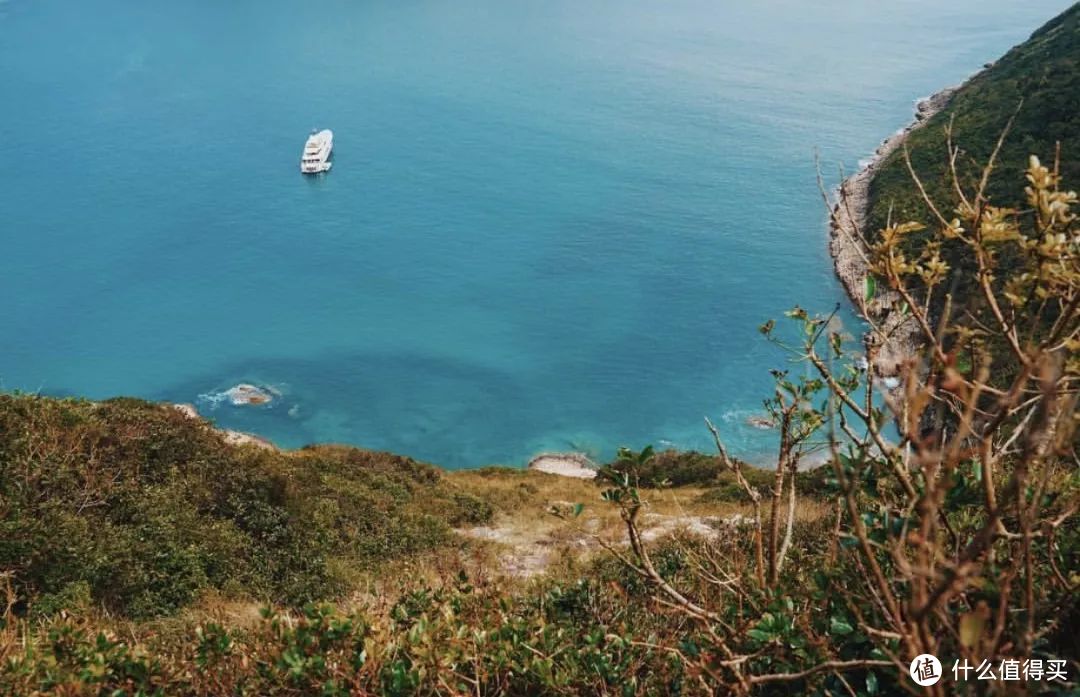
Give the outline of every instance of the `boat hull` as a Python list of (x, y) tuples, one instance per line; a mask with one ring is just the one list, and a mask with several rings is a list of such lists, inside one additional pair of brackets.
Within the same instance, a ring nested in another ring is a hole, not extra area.
[(308, 139), (301, 157), (300, 171), (305, 174), (316, 174), (325, 172), (330, 170), (332, 164), (329, 160), (333, 149), (333, 136), (331, 131), (327, 129), (313, 134)]

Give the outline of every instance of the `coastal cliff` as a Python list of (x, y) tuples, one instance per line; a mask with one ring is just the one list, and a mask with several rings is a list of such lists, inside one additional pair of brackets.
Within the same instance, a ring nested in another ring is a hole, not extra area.
[[(879, 377), (893, 376), (922, 340), (917, 323), (902, 312), (895, 292), (868, 281), (867, 245), (888, 222), (928, 221), (932, 218), (902, 153), (906, 147), (914, 170), (932, 201), (945, 202), (954, 200), (949, 171), (949, 129), (953, 147), (959, 148), (957, 174), (963, 182), (977, 182), (983, 167), (997, 147), (996, 176), (989, 180), (985, 199), (994, 206), (1021, 208), (1027, 204), (1010, 185), (1023, 178), (1030, 154), (1056, 164), (1064, 181), (1075, 181), (1080, 174), (1080, 160), (1073, 149), (1080, 135), (1080, 114), (1075, 107), (1080, 85), (1080, 9), (1078, 3), (1034, 32), (1029, 38), (955, 88), (951, 87), (917, 103), (915, 121), (883, 142), (867, 165), (841, 184), (830, 218), (830, 250), (837, 274), (858, 311), (888, 338), (881, 346), (867, 346), (868, 359)], [(962, 245), (945, 245), (941, 253), (951, 272), (947, 284), (956, 302), (963, 302), (973, 290), (970, 257)], [(908, 236), (908, 251), (915, 255), (929, 239), (929, 231)], [(931, 303), (932, 315), (941, 308)]]
[[(829, 246), (837, 275), (855, 306), (864, 318), (880, 327), (887, 340), (881, 345), (867, 346), (868, 359), (879, 377), (896, 376), (904, 360), (913, 354), (920, 340), (918, 324), (899, 310), (900, 300), (898, 294), (888, 289), (872, 289), (868, 286), (869, 266), (867, 245), (870, 237), (871, 184), (882, 162), (901, 149), (910, 135), (947, 107), (958, 88), (950, 87), (916, 103), (915, 120), (907, 127), (884, 140), (868, 163), (858, 172), (842, 182), (837, 195), (837, 201), (830, 214), (830, 235)], [(868, 334), (865, 341), (872, 341)]]

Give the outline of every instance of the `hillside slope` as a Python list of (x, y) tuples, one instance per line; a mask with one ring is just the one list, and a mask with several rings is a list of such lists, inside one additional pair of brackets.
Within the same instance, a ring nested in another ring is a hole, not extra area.
[(450, 526), (487, 521), (491, 506), (447, 483), (440, 470), (405, 457), (338, 446), (320, 446), (289, 452), (229, 444), (226, 435), (170, 406), (126, 398), (106, 401), (62, 400), (25, 395), (1, 395), (0, 400), (0, 568), (14, 584), (15, 603), (39, 615), (74, 605), (105, 606), (109, 611), (133, 617), (149, 617), (175, 612), (209, 590), (262, 602), (296, 604), (333, 597), (347, 590), (368, 565), (446, 544), (453, 539)]
[[(1044, 162), (1053, 162), (1057, 144), (1061, 143), (1061, 172), (1066, 182), (1080, 181), (1080, 3), (1037, 30), (1029, 39), (963, 85), (953, 95), (947, 107), (931, 118), (924, 127), (910, 132), (907, 143), (913, 165), (934, 201), (952, 200), (952, 185), (947, 172), (948, 155), (946, 128), (953, 124), (953, 143), (964, 151), (958, 162), (960, 177), (972, 186), (1011, 116), (1016, 116), (999, 156), (998, 175), (991, 179), (988, 191), (994, 206), (1021, 206), (1015, 182), (1022, 181), (1030, 153), (1038, 154)], [(931, 217), (907, 170), (902, 151), (895, 152), (881, 163), (870, 187), (870, 231), (882, 229), (891, 214), (893, 220), (927, 220)]]
[[(205, 596), (290, 607), (346, 597), (399, 561), (421, 553), (458, 550), (464, 539), (454, 531), (498, 523), (498, 528), (481, 527), (473, 540), (495, 530), (526, 531), (528, 540), (541, 539), (561, 526), (546, 512), (554, 500), (598, 501), (600, 483), (505, 467), (451, 473), (407, 457), (344, 446), (322, 445), (287, 451), (234, 442), (229, 434), (172, 406), (125, 398), (100, 402), (21, 395), (0, 395), (0, 591), (5, 580), (12, 582), (17, 613), (44, 618), (65, 607), (102, 608), (113, 614), (141, 620), (165, 616), (195, 605)], [(716, 458), (692, 453), (659, 453), (653, 469), (643, 474), (643, 486), (655, 486), (663, 479), (685, 487), (679, 492), (690, 499), (709, 493), (705, 506), (713, 516), (741, 511), (737, 506), (717, 511), (717, 502), (740, 501), (741, 494)], [(655, 510), (671, 528), (683, 507), (660, 504)], [(620, 529), (617, 512), (612, 509), (603, 525)], [(537, 555), (534, 542), (530, 542), (517, 556)], [(755, 471), (750, 477), (763, 486), (769, 475)], [(542, 557), (556, 557), (545, 547)]]

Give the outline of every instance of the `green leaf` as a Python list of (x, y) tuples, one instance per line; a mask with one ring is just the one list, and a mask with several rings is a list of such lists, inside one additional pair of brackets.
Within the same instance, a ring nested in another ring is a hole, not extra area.
[(758, 629), (752, 629), (747, 632), (748, 636), (753, 639), (760, 642), (767, 642), (770, 638), (770, 634), (762, 630)]
[(878, 693), (878, 681), (875, 673), (871, 671), (866, 675), (866, 687), (868, 695), (874, 695)]
[(876, 280), (873, 276), (868, 274), (864, 279), (865, 297), (866, 302), (872, 300), (876, 293)]
[(838, 635), (846, 635), (854, 632), (853, 627), (845, 620), (834, 616), (830, 618), (830, 633)]
[(580, 516), (581, 512), (583, 511), (584, 505), (583, 503), (576, 503), (573, 507), (573, 516), (576, 517)]

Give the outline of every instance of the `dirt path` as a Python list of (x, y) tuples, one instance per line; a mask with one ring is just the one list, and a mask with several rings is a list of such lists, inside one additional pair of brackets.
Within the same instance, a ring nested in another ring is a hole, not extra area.
[[(625, 529), (612, 521), (593, 516), (575, 521), (576, 525), (552, 517), (559, 524), (548, 526), (523, 526), (512, 519), (504, 518), (500, 523), (456, 530), (460, 535), (473, 539), (494, 543), (502, 570), (509, 576), (523, 578), (534, 576), (543, 572), (565, 555), (582, 556), (602, 551), (602, 546), (594, 535), (615, 546), (627, 545)], [(678, 531), (706, 537), (713, 536), (733, 526), (752, 524), (751, 520), (738, 513), (724, 517), (689, 515), (670, 515), (651, 513), (643, 516), (642, 539), (649, 544)]]

